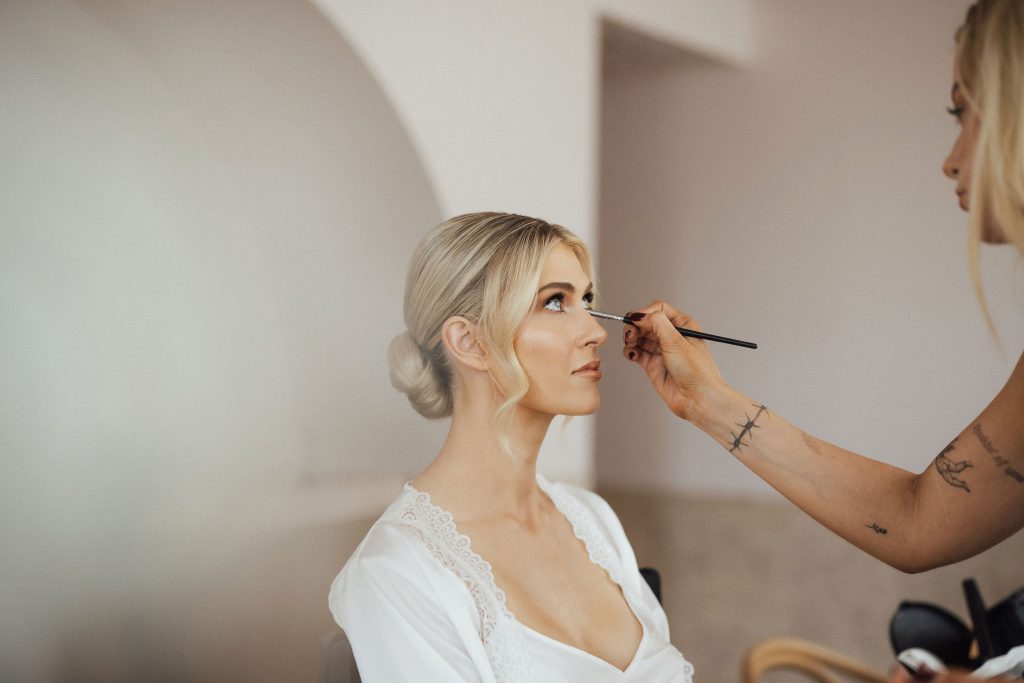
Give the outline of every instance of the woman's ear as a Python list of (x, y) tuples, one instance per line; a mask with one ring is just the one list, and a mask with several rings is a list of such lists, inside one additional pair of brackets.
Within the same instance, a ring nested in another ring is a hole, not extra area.
[(443, 343), (451, 357), (463, 364), (478, 370), (484, 371), (488, 370), (485, 345), (479, 340), (479, 330), (478, 326), (462, 316), (453, 316), (445, 321), (442, 326), (441, 337)]

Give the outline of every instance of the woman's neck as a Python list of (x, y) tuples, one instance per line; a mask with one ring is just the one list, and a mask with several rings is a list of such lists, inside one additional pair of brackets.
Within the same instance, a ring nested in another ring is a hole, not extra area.
[(512, 517), (528, 525), (544, 501), (536, 483), (536, 467), (541, 445), (554, 416), (518, 408), (506, 431), (512, 454), (503, 449), (493, 419), (495, 407), (484, 401), (456, 404), (447, 438), (438, 455), (413, 483), (416, 488), (428, 492), (437, 504), (449, 511), (461, 522), (488, 521)]

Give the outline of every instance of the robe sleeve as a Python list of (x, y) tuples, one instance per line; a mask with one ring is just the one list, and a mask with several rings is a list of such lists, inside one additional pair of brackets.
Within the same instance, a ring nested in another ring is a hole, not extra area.
[(447, 570), (439, 566), (424, 548), (418, 549), (412, 545), (417, 541), (391, 529), (384, 544), (377, 543), (377, 549), (360, 548), (335, 581), (330, 593), (329, 604), (335, 619), (344, 630), (351, 644), (363, 683), (393, 683), (402, 681), (431, 682), (493, 682), (494, 676), (478, 635), (468, 619), (452, 618), (452, 603), (460, 604), (459, 596), (443, 595), (450, 584), (436, 574)]

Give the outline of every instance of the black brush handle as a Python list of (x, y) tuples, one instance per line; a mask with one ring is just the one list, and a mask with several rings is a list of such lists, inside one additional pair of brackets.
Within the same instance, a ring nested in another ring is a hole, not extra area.
[(734, 339), (717, 335), (697, 331), (684, 328), (677, 327), (675, 328), (682, 336), (690, 337), (734, 345), (752, 349), (758, 348), (756, 343)]
[(988, 626), (987, 610), (977, 585), (973, 578), (968, 578), (962, 582), (964, 592), (973, 627), (973, 632), (979, 648), (980, 661), (984, 662), (996, 655), (995, 649)]

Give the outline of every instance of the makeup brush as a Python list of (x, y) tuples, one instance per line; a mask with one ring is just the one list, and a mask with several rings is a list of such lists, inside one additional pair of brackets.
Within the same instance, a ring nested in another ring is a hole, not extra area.
[[(674, 327), (678, 332), (684, 336), (734, 345), (752, 349), (757, 349), (756, 343), (734, 339), (717, 335), (697, 331), (679, 327)], [(593, 316), (597, 318), (619, 321), (619, 322), (635, 326), (635, 323), (627, 317), (616, 315), (594, 310), (587, 311)]]

